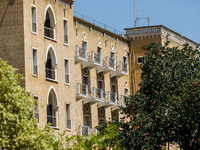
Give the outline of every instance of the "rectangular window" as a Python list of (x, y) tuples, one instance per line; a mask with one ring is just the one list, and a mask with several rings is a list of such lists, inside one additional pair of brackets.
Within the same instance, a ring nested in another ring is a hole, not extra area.
[(32, 19), (31, 24), (32, 22), (31, 27), (31, 31), (35, 33), (37, 32), (37, 26), (36, 13), (36, 7), (35, 6), (31, 6), (31, 21)]
[(64, 39), (64, 44), (68, 44), (67, 45), (69, 44), (69, 40), (68, 37), (69, 39), (68, 34), (68, 21), (66, 20), (63, 21), (63, 25)]
[(66, 58), (64, 62), (65, 64), (64, 63), (65, 67), (65, 83), (68, 84), (69, 84), (69, 62)]
[(128, 64), (127, 57), (124, 56), (123, 59), (122, 70), (126, 72), (128, 72)]
[(33, 71), (33, 75), (37, 76), (38, 74), (38, 69), (37, 56), (37, 49), (34, 49), (33, 47), (33, 58), (32, 56), (33, 60), (33, 64), (32, 67)]
[(137, 59), (137, 63), (140, 64), (144, 64), (144, 57), (142, 56), (138, 56)]
[(115, 68), (116, 68), (115, 65), (116, 67), (115, 60), (115, 55), (112, 51), (110, 54), (110, 67)]
[(67, 129), (71, 129), (71, 122), (70, 109), (70, 104), (66, 104), (66, 125)]
[(39, 124), (39, 98), (37, 96), (33, 96), (34, 104), (34, 116), (38, 121)]

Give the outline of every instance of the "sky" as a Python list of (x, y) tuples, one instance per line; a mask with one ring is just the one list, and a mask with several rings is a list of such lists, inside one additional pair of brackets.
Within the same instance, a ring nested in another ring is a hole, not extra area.
[[(142, 18), (150, 17), (150, 25), (163, 25), (200, 44), (200, 0), (135, 0), (137, 17), (144, 17)], [(134, 27), (134, 0), (75, 0), (74, 7), (74, 11), (76, 11), (87, 16), (121, 31), (125, 32), (124, 28)], [(139, 21), (139, 26), (147, 26), (148, 24), (144, 18)]]

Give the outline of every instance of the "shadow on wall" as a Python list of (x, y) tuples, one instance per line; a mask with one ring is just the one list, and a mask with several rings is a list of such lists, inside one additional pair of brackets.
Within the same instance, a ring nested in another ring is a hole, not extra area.
[(3, 22), (5, 15), (7, 11), (8, 7), (14, 5), (15, 1), (16, 0), (8, 0), (8, 2), (4, 11), (4, 12), (1, 17), (0, 22), (0, 27)]

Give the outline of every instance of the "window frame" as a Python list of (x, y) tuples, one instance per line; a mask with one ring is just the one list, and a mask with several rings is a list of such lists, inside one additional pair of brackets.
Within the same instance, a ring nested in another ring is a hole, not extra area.
[[(68, 19), (67, 18), (63, 18), (63, 43), (65, 46), (69, 46), (69, 28)], [(68, 43), (65, 43), (64, 37), (65, 35), (64, 24), (65, 20), (67, 23), (67, 33), (68, 39)]]
[[(37, 6), (36, 6), (32, 4), (31, 5), (31, 33), (36, 34), (38, 34), (37, 19)], [(33, 31), (32, 25), (33, 21), (32, 14), (32, 8), (35, 8), (36, 14), (35, 18), (36, 16), (36, 32)]]
[[(39, 119), (38, 120), (38, 126), (40, 123), (40, 113), (39, 100), (39, 96), (38, 95), (34, 95), (32, 96), (34, 101), (35, 101), (35, 99), (36, 97), (38, 102), (37, 106), (35, 106), (35, 102), (34, 104), (34, 107), (33, 112), (34, 118)], [(37, 107), (38, 107), (38, 112), (35, 111), (35, 107)], [(39, 117), (37, 118), (35, 116), (36, 112), (37, 113)]]
[[(34, 77), (38, 77), (39, 75), (39, 66), (38, 63), (39, 65), (38, 60), (38, 48), (32, 47), (32, 74)], [(33, 53), (34, 49), (36, 51), (37, 63), (37, 74), (34, 74), (34, 69), (33, 68), (34, 62)]]
[[(71, 130), (72, 129), (72, 120), (71, 120), (71, 103), (66, 102), (66, 121), (68, 119), (70, 120), (70, 128), (67, 127), (67, 124), (66, 125), (67, 130)], [(69, 114), (67, 114), (68, 112), (67, 112), (67, 105), (68, 105), (68, 109), (69, 109)], [(68, 115), (69, 115), (69, 118), (68, 118)], [(67, 123), (67, 122), (66, 123)]]
[[(69, 59), (68, 58), (64, 58), (64, 84), (68, 86), (70, 85), (70, 70)], [(66, 69), (65, 64), (66, 60), (68, 63), (68, 71), (69, 79), (69, 83), (66, 83), (65, 81)]]

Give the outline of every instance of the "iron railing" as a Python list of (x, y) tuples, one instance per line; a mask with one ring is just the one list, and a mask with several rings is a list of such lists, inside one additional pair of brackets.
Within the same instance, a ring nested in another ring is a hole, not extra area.
[(69, 44), (68, 41), (69, 43), (68, 36), (69, 35), (64, 35), (64, 42), (65, 44)]
[(69, 74), (65, 74), (65, 83), (69, 84)]
[(38, 75), (38, 66), (34, 64), (33, 67), (33, 75)]
[(71, 119), (68, 119), (67, 117), (66, 121), (66, 125), (67, 129), (71, 129)]
[(89, 136), (90, 134), (90, 127), (88, 126), (79, 126), (79, 135), (82, 136)]
[(95, 25), (100, 27), (113, 33), (119, 35), (123, 37), (125, 37), (125, 33), (122, 32), (109, 26), (102, 23), (93, 19), (82, 14), (78, 12), (74, 11), (74, 13), (73, 13), (75, 17), (79, 18), (88, 22)]
[(55, 69), (52, 69), (46, 68), (46, 78), (55, 80)]
[(54, 29), (46, 27), (44, 27), (44, 33), (45, 37), (50, 37), (48, 38), (54, 39)]
[(36, 32), (37, 31), (36, 27), (36, 23), (34, 22), (32, 22), (32, 32)]
[(88, 96), (88, 85), (77, 83), (77, 91), (80, 95), (81, 94)]
[(54, 116), (47, 115), (47, 124), (50, 124), (50, 126), (55, 127), (57, 127), (56, 120), (58, 119)]

